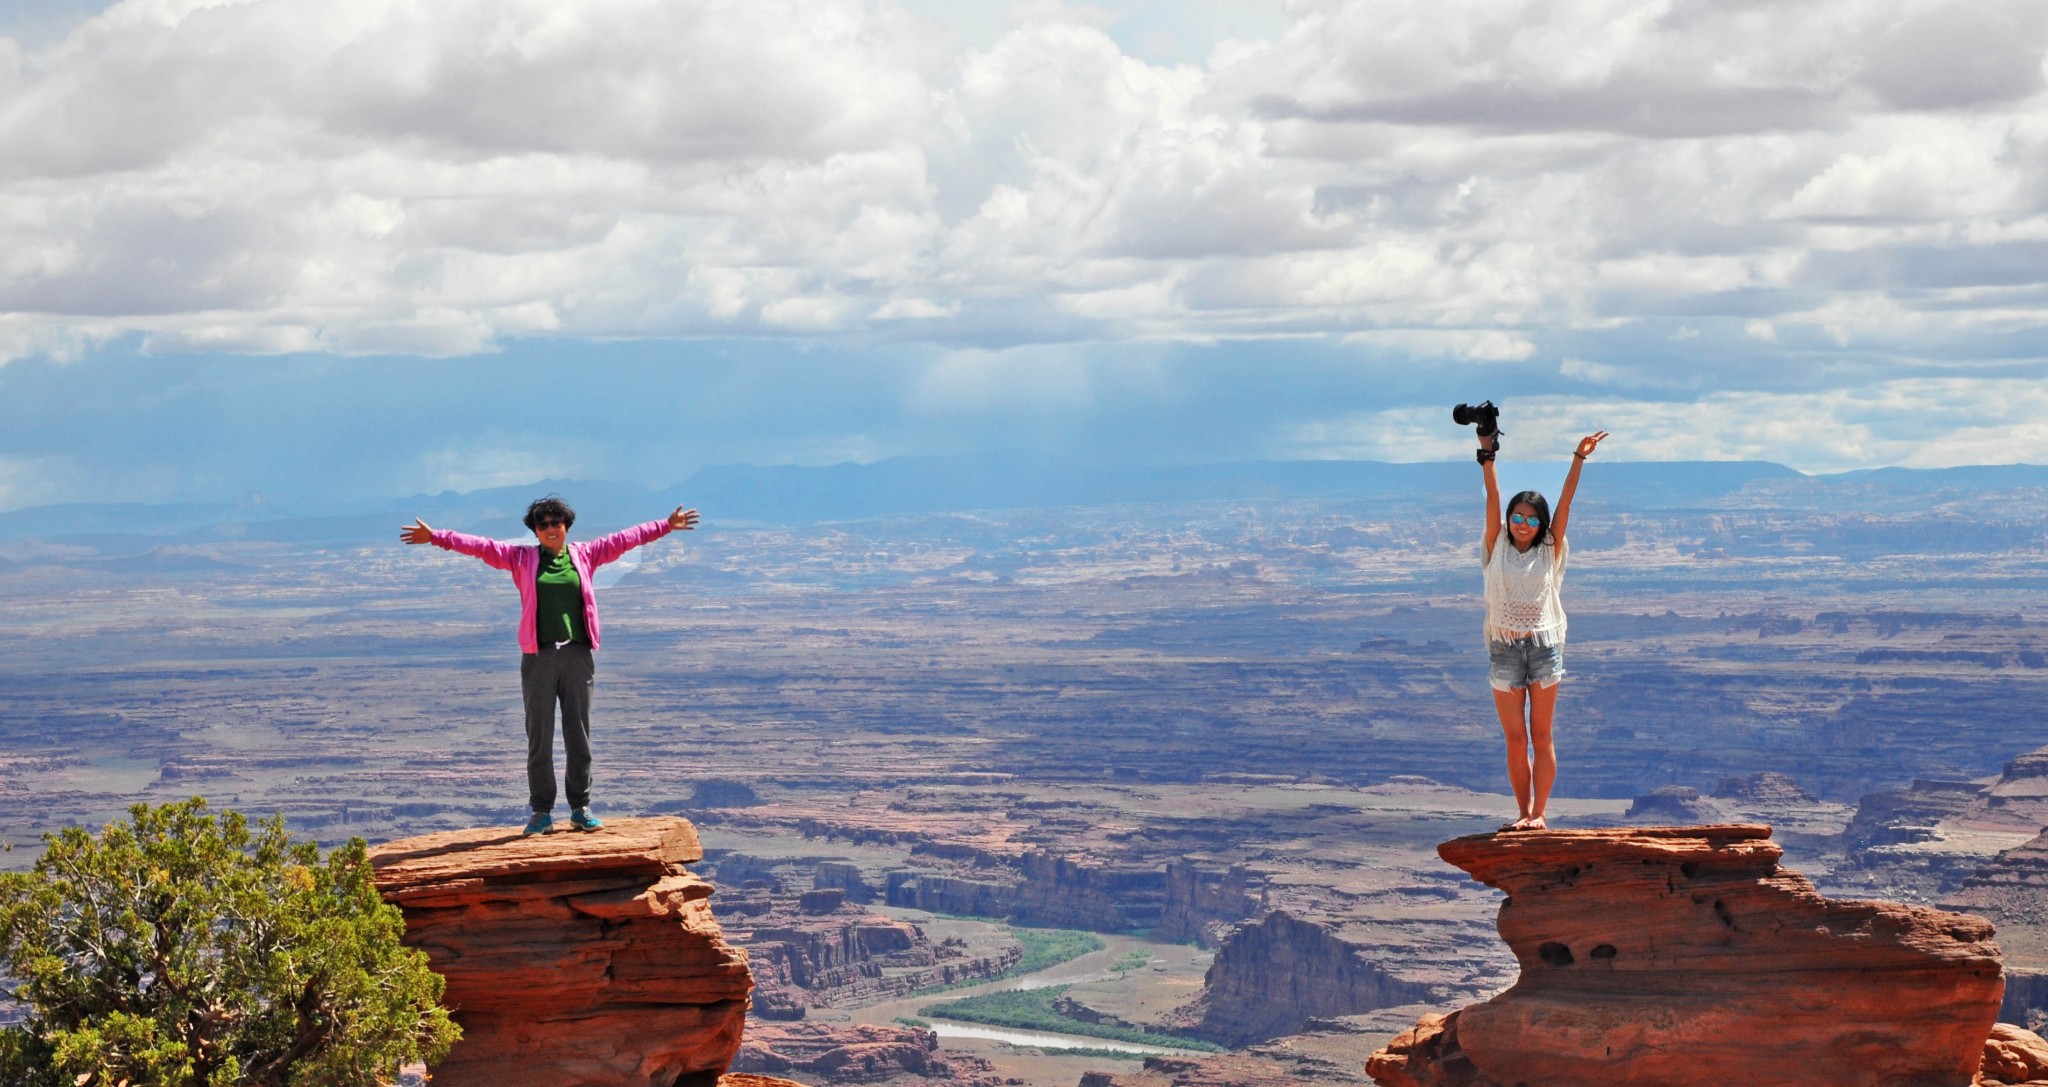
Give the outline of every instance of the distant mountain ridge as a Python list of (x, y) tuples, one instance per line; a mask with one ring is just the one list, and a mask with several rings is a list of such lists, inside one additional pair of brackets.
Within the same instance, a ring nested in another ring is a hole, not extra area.
[[(523, 535), (518, 520), (529, 500), (559, 492), (579, 510), (579, 519), (594, 532), (655, 517), (680, 504), (696, 506), (717, 524), (754, 523), (798, 525), (879, 517), (1016, 509), (1228, 501), (1347, 500), (1438, 507), (1471, 502), (1479, 484), (1471, 462), (1262, 461), (1164, 467), (1083, 465), (1010, 453), (951, 457), (909, 457), (825, 466), (708, 465), (672, 487), (654, 488), (612, 481), (552, 480), (463, 492), (341, 501), (324, 508), (260, 500), (202, 503), (76, 503), (27, 508), (0, 515), (0, 538), (34, 538), (198, 535), (205, 538), (311, 539), (353, 537), (396, 528), (413, 517), (499, 535)], [(1771, 462), (1601, 462), (1583, 494), (1607, 509), (1640, 510), (1717, 508), (1738, 505), (1834, 508), (1924, 505), (1930, 499), (1994, 492), (2048, 490), (2048, 466), (2008, 465), (1925, 470), (1888, 468), (1814, 477)], [(1562, 465), (1504, 464), (1504, 488), (1534, 470), (1561, 475)]]

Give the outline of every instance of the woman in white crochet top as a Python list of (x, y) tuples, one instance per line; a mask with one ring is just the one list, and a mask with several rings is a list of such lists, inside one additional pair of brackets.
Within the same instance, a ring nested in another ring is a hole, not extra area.
[(1523, 491), (1502, 505), (1493, 461), (1498, 437), (1481, 436), (1479, 456), (1486, 488), (1486, 526), (1483, 544), (1489, 677), (1506, 741), (1509, 776), (1521, 816), (1502, 830), (1546, 829), (1545, 810), (1556, 772), (1552, 727), (1559, 682), (1565, 674), (1563, 655), (1567, 626), (1559, 595), (1568, 555), (1565, 530), (1583, 464), (1608, 434), (1601, 430), (1579, 441), (1554, 517), (1545, 498), (1536, 491)]

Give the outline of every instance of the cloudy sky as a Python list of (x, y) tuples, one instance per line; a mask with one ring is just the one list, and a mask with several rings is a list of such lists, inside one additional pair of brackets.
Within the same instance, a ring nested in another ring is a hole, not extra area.
[(2035, 0), (1136, 0), (348, 0), (5, 0), (0, 33), (0, 509), (55, 501), (396, 494), (576, 476), (670, 484), (709, 462), (818, 463), (999, 448), (1048, 451), (1083, 461), (1461, 457), (1470, 440), (1447, 420), (1457, 400), (1503, 401), (1513, 455), (1557, 459), (1580, 432), (1604, 426), (1620, 459), (1768, 459), (1810, 471), (2048, 460), (2048, 5)]

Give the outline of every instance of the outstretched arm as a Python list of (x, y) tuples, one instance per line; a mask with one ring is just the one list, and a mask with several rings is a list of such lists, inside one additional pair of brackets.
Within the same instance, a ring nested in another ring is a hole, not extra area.
[[(1501, 503), (1493, 457), (1483, 454), (1480, 462), (1483, 474), (1486, 496), (1485, 529), (1483, 540), (1483, 554), (1486, 561), (1490, 562), (1493, 551), (1503, 526)], [(1494, 452), (1494, 446), (1491, 436), (1479, 437), (1479, 448), (1487, 454)]]
[(686, 509), (680, 506), (665, 518), (648, 522), (592, 541), (587, 546), (586, 554), (593, 566), (610, 563), (628, 551), (673, 532), (691, 530), (696, 527), (700, 519), (696, 509)]
[(1597, 448), (1598, 444), (1609, 435), (1603, 430), (1581, 439), (1573, 455), (1573, 460), (1561, 493), (1558, 505), (1552, 520), (1551, 529), (1553, 536), (1560, 540), (1564, 539), (1571, 506), (1578, 484), (1581, 470), (1586, 460)]
[(447, 530), (435, 530), (417, 517), (412, 525), (401, 526), (400, 539), (408, 545), (433, 543), (446, 549), (481, 559), (488, 565), (501, 570), (512, 570), (518, 546)]

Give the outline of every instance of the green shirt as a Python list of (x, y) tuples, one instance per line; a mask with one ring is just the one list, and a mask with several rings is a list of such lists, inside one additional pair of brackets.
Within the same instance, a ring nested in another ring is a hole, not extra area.
[(543, 548), (536, 583), (536, 633), (538, 642), (545, 644), (568, 642), (589, 644), (585, 619), (585, 604), (580, 577), (565, 546), (562, 552), (550, 556)]

